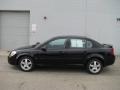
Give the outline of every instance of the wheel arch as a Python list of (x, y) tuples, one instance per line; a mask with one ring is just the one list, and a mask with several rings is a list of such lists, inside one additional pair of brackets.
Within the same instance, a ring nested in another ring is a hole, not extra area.
[(84, 63), (85, 63), (86, 66), (87, 64), (91, 59), (96, 58), (100, 60), (102, 62), (103, 66), (105, 66), (104, 57), (100, 54), (92, 54), (88, 55)]
[(33, 56), (27, 53), (25, 53), (17, 55), (16, 60), (17, 58), (17, 63), (16, 61), (17, 65), (18, 65), (20, 58), (25, 57), (29, 57), (33, 59), (35, 58), (31, 57)]

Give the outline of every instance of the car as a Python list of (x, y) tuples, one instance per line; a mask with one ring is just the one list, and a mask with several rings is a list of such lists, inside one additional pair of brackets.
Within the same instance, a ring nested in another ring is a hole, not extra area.
[(72, 65), (70, 64), (77, 65), (83, 65), (89, 73), (94, 74), (98, 74), (102, 71), (104, 67), (114, 64), (115, 60), (114, 50), (113, 46), (105, 44), (101, 44), (94, 40), (86, 37), (84, 36), (74, 36), (70, 35), (68, 36), (58, 36), (51, 39), (50, 39), (42, 44), (38, 43), (34, 45), (24, 47), (12, 50), (9, 55), (8, 58), (8, 63), (12, 65), (17, 65), (23, 71), (27, 72), (33, 70), (36, 65), (46, 64), (55, 65)]

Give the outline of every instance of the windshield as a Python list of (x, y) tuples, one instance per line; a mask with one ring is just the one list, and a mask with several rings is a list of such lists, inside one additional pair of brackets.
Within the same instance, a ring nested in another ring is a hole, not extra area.
[(37, 44), (32, 45), (32, 47), (36, 47), (40, 45), (40, 42), (35, 43)]

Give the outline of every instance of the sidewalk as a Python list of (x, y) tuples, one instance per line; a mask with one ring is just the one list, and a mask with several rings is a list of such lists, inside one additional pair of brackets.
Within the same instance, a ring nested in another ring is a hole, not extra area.
[(8, 56), (9, 54), (9, 52), (4, 50), (0, 50), (0, 56)]

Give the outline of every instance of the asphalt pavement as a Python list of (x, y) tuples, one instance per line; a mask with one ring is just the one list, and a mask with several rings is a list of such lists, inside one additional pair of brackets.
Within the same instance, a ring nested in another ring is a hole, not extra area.
[(0, 58), (0, 90), (120, 90), (120, 58), (117, 57), (115, 64), (111, 66), (106, 67), (101, 74), (97, 75), (92, 75), (87, 73), (82, 67), (78, 66), (64, 66), (66, 67), (58, 66), (45, 66), (37, 67), (34, 71), (30, 72), (24, 72), (20, 70), (15, 66), (9, 65), (7, 61), (7, 54), (5, 55), (1, 55)]

